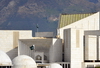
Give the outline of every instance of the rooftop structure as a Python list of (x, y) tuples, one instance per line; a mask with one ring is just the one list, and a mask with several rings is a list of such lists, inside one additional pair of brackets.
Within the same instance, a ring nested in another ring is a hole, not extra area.
[(36, 32), (35, 35), (35, 37), (42, 37), (49, 38), (53, 38), (54, 36), (53, 32)]
[[(51, 62), (49, 63), (54, 62), (61, 62), (62, 60), (62, 40), (61, 39), (51, 38), (45, 38), (43, 39), (39, 38), (41, 39), (37, 38), (38, 39), (20, 39), (19, 42), (18, 51), (18, 55), (24, 55), (22, 54), (30, 56), (34, 59), (35, 59), (37, 63), (46, 63)], [(33, 49), (30, 49), (31, 46), (33, 46)]]

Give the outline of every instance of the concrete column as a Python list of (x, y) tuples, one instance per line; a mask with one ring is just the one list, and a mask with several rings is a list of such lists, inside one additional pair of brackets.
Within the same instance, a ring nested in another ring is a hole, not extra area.
[(99, 36), (97, 36), (97, 60), (99, 60)]
[(42, 53), (42, 63), (44, 63), (44, 53)]
[(85, 35), (85, 41), (84, 45), (85, 43), (84, 52), (84, 60), (88, 60), (89, 58), (89, 52), (88, 39), (88, 35)]
[(100, 40), (100, 36), (99, 35), (98, 43), (98, 60), (100, 60), (100, 43), (99, 42), (100, 42), (99, 38)]

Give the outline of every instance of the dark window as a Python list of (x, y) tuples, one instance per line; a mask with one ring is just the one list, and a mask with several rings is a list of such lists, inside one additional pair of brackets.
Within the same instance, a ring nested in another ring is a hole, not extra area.
[(44, 56), (44, 60), (47, 60), (47, 56), (45, 54)]
[(11, 68), (11, 66), (0, 66), (0, 68)]
[(84, 62), (94, 62), (96, 60), (84, 60)]
[(39, 66), (36, 68), (47, 68), (44, 66)]

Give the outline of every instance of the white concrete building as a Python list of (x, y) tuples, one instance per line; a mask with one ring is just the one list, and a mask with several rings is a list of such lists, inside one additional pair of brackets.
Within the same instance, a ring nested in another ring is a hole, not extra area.
[(38, 68), (41, 68), (45, 66), (47, 67), (45, 68), (49, 67), (50, 64), (48, 63), (62, 62), (62, 40), (57, 38), (53, 38), (53, 33), (51, 32), (45, 32), (41, 33), (43, 32), (38, 32), (37, 34), (36, 32), (36, 37), (33, 37), (33, 39), (19, 39), (18, 43), (19, 41), (18, 50), (18, 55), (27, 55), (33, 58), (36, 62), (37, 64), (38, 62)]
[[(38, 63), (47, 63), (58, 62), (62, 62), (62, 40), (61, 39), (51, 38), (44, 38), (40, 39), (42, 38), (38, 38), (36, 39), (20, 39), (19, 42), (18, 51), (18, 55), (26, 55), (30, 56)], [(34, 45), (34, 49), (32, 50), (29, 48), (33, 45)]]
[(32, 37), (32, 31), (30, 30), (0, 30), (0, 50), (1, 50), (7, 53), (8, 55), (11, 59), (15, 58), (18, 54), (18, 39), (31, 39)]
[(64, 29), (71, 28), (77, 29), (90, 30), (99, 30), (100, 28), (99, 23), (100, 25), (100, 12), (96, 12), (98, 13), (93, 13), (79, 14), (61, 14), (60, 17), (59, 25), (58, 30), (58, 34), (59, 34), (61, 39), (63, 39), (63, 37), (64, 33), (63, 35)]
[(66, 62), (70, 62), (70, 64), (71, 68), (81, 68), (82, 61), (83, 63), (84, 61), (83, 48), (83, 34), (84, 34), (83, 30), (73, 29), (69, 28), (71, 29), (65, 29), (64, 34), (64, 61)]
[(70, 68), (91, 68), (91, 67), (93, 68), (98, 65), (100, 66), (100, 61), (99, 57), (100, 59), (99, 52), (100, 52), (99, 47), (99, 40), (100, 24), (100, 12), (96, 12), (98, 13), (81, 14), (61, 14), (60, 17), (58, 32), (59, 37), (62, 39), (63, 39), (64, 43), (63, 42), (64, 46), (64, 61), (66, 62), (70, 62)]
[[(46, 68), (50, 68), (50, 64), (54, 63), (58, 63), (59, 64), (64, 68), (95, 68), (96, 66), (100, 66), (100, 12), (98, 12), (96, 13), (78, 14), (62, 14), (60, 15), (59, 26), (57, 30), (58, 34), (57, 33), (57, 38), (52, 38), (54, 37), (52, 32), (44, 32), (36, 33), (36, 37), (32, 37), (32, 31), (24, 30), (0, 30), (0, 50), (4, 51), (5, 52), (10, 56), (11, 60), (17, 56), (24, 55), (30, 56), (31, 58), (35, 60), (34, 64), (35, 62), (39, 63), (37, 64), (38, 68), (41, 68), (41, 66), (45, 66)], [(17, 63), (19, 63), (21, 62), (17, 62), (17, 60), (13, 63), (11, 64), (15, 64), (15, 68)], [(17, 59), (19, 60), (21, 59), (19, 58)], [(30, 65), (29, 63), (28, 65)]]
[[(7, 53), (9, 57), (13, 60), (16, 56), (21, 55), (27, 55), (34, 59), (35, 59), (36, 62), (46, 63), (57, 62), (61, 62), (62, 60), (62, 41), (61, 39), (53, 38), (53, 33), (51, 32), (44, 32), (39, 36), (43, 36), (41, 37), (32, 37), (32, 31), (30, 30), (0, 30), (0, 47), (1, 45), (0, 50), (1, 50)], [(35, 45), (35, 50), (31, 50), (30, 47), (33, 45)], [(48, 34), (49, 33), (51, 34)], [(46, 38), (47, 37), (49, 38)]]

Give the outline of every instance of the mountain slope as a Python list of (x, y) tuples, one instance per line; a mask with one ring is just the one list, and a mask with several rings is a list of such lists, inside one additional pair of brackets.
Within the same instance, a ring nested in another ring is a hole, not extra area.
[(36, 29), (36, 24), (39, 24), (39, 31), (56, 31), (57, 25), (59, 18), (59, 14), (64, 13), (87, 13), (96, 12), (100, 10), (100, 4), (99, 6), (100, 2), (99, 0), (94, 0), (96, 1), (92, 0), (0, 0), (0, 29), (4, 29), (5, 30), (9, 29), (14, 30), (20, 29), (21, 30), (33, 30), (35, 33)]

